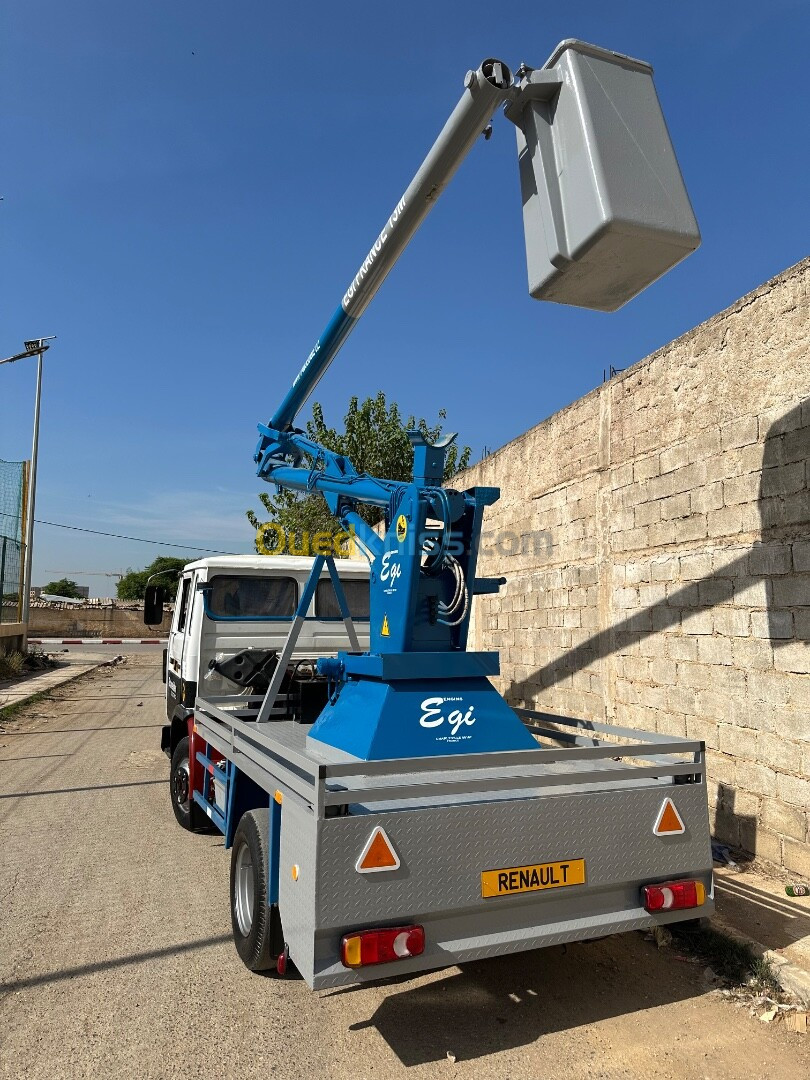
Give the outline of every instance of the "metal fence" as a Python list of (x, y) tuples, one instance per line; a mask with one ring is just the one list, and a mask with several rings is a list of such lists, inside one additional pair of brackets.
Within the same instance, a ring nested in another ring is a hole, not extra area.
[(25, 462), (7, 462), (0, 459), (0, 623), (15, 623), (20, 621), (22, 613), (22, 583), (24, 555), (23, 521), (26, 492), (27, 468)]

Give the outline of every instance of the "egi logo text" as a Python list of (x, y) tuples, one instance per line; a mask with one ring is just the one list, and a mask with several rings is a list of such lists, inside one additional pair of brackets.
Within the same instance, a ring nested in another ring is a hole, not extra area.
[(448, 704), (456, 702), (463, 703), (463, 698), (459, 696), (451, 697), (437, 696), (424, 699), (421, 704), (422, 714), (419, 722), (422, 727), (430, 729), (437, 729), (446, 724), (449, 729), (449, 734), (441, 736), (441, 741), (455, 741), (465, 738), (471, 738), (471, 735), (459, 735), (459, 731), (464, 725), (471, 726), (476, 722), (476, 718), (473, 714), (475, 706), (471, 706), (464, 712), (461, 707), (452, 707), (448, 709)]
[(380, 581), (383, 583), (389, 582), (388, 586), (384, 589), (385, 593), (389, 595), (397, 592), (397, 582), (402, 573), (402, 566), (398, 558), (399, 553), (397, 548), (384, 553), (382, 558), (380, 574)]

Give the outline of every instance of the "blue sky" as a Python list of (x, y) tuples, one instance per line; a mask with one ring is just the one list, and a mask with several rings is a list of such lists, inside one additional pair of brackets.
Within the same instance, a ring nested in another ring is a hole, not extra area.
[[(699, 251), (621, 311), (610, 315), (537, 303), (528, 297), (513, 128), (497, 116), (493, 138), (476, 146), (317, 390), (330, 422), (340, 422), (349, 395), (384, 391), (406, 410), (432, 417), (440, 406), (475, 454), (501, 445), (599, 384), (606, 366), (626, 367), (808, 254), (807, 64), (810, 11), (802, 2), (547, 4), (438, 3), (273, 5), (252, 0), (142, 0), (136, 5), (89, 0), (8, 0), (2, 25), (4, 117), (2, 356), (18, 351), (24, 337), (59, 335), (46, 359), (37, 517), (97, 529), (238, 552), (253, 547), (243, 509), (256, 505), (255, 424), (272, 414), (381, 227), (461, 93), (463, 74), (488, 56), (540, 66), (561, 38), (578, 37), (649, 61), (703, 235)], [(75, 573), (141, 567), (165, 549), (40, 527), (35, 537), (35, 584), (66, 572), (108, 596), (112, 580)], [(0, 458), (19, 459), (29, 455), (35, 363), (0, 367)]]

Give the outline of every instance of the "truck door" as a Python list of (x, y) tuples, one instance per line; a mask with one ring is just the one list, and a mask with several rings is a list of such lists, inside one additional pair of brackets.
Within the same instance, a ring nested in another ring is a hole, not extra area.
[(171, 720), (178, 705), (190, 707), (193, 703), (196, 692), (196, 685), (188, 685), (183, 678), (183, 656), (185, 650), (192, 592), (192, 574), (184, 574), (179, 581), (174, 615), (169, 637), (167, 665), (167, 715)]

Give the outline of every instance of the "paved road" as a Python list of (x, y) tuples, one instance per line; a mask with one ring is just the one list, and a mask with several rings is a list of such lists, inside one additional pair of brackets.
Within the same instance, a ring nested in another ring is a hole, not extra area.
[(163, 710), (158, 656), (133, 656), (123, 667), (99, 670), (56, 693), (58, 700), (34, 704), (0, 736), (0, 904), (2, 908), (0, 969), (0, 1075), (17, 1078), (320, 1077), (338, 1080), (444, 1077), (554, 1078), (605, 1077), (745, 1078), (810, 1074), (810, 1039), (766, 1026), (704, 989), (699, 967), (683, 964), (634, 935), (480, 963), (372, 988), (311, 993), (301, 981), (250, 976), (229, 942), (228, 860), (219, 837), (186, 835), (175, 825), (168, 802), (166, 761), (157, 748)]

